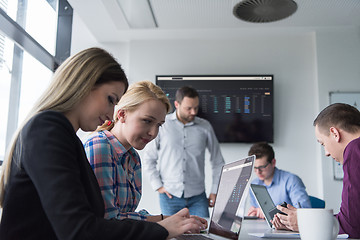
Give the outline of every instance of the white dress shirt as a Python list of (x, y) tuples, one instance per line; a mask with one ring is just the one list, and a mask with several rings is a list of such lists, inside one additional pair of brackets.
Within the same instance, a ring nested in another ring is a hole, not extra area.
[(194, 121), (186, 124), (185, 125), (177, 119), (176, 112), (166, 115), (166, 121), (159, 130), (158, 136), (146, 146), (142, 162), (145, 172), (150, 178), (150, 182), (154, 190), (164, 187), (169, 193), (179, 198), (183, 196), (186, 198), (198, 195), (205, 191), (205, 175), (204, 171), (205, 161), (205, 152), (207, 148), (210, 153), (210, 161), (212, 165), (212, 182), (211, 193), (216, 193), (221, 170), (224, 162), (220, 149), (219, 144), (212, 127), (208, 121), (199, 117), (195, 117)]

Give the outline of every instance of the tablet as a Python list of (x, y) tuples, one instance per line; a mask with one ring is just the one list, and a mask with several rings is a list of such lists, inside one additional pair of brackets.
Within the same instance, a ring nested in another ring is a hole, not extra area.
[[(269, 221), (273, 219), (274, 214), (278, 211), (269, 193), (268, 192), (266, 187), (262, 185), (250, 184), (250, 188), (255, 197), (255, 198), (263, 213), (266, 221), (269, 227), (271, 228), (273, 227), (271, 222)], [(273, 209), (275, 208), (276, 210)]]

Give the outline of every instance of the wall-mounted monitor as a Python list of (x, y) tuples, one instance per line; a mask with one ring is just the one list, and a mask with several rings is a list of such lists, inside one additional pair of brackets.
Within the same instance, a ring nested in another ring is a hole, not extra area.
[(174, 108), (175, 94), (177, 89), (183, 86), (189, 86), (194, 88), (198, 91), (200, 103), (198, 116), (207, 119), (212, 125), (219, 142), (226, 143), (238, 143), (236, 142), (251, 143), (261, 141), (272, 143), (274, 138), (273, 121), (273, 75), (193, 75), (158, 75), (156, 78), (156, 84), (161, 87), (168, 97)]

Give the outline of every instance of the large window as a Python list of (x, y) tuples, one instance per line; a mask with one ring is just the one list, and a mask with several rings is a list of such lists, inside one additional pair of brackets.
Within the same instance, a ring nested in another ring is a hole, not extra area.
[(72, 21), (72, 9), (66, 0), (0, 0), (0, 112), (0, 164), (4, 157), (6, 148), (14, 132), (27, 115), (35, 102), (40, 96), (48, 85), (51, 79), (53, 72), (60, 63), (69, 56), (70, 52)]

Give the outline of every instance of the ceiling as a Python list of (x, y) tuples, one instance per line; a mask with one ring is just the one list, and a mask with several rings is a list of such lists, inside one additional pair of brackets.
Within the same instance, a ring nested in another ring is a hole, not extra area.
[[(233, 8), (241, 0), (68, 0), (75, 12), (83, 21), (99, 42), (105, 42), (126, 41), (136, 39), (175, 38), (234, 37), (248, 31), (255, 33), (267, 31), (284, 32), (314, 31), (320, 29), (343, 27), (355, 27), (360, 28), (360, 0), (295, 0), (298, 6), (297, 11), (289, 17), (278, 21), (267, 23), (251, 23), (236, 18), (233, 14)], [(143, 23), (148, 26), (142, 27)]]

